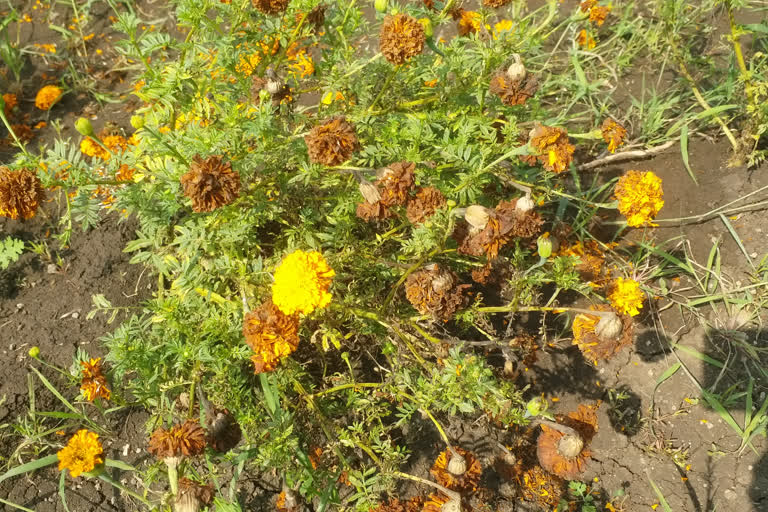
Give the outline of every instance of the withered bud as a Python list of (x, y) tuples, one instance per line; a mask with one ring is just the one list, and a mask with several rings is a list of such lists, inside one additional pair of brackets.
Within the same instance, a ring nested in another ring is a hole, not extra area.
[(435, 292), (440, 293), (444, 292), (450, 289), (453, 285), (453, 279), (451, 274), (441, 274), (432, 281), (432, 287)]
[(441, 512), (461, 512), (462, 508), (460, 499), (457, 497), (453, 497), (442, 506)]
[(361, 175), (357, 174), (359, 186), (359, 190), (361, 194), (368, 203), (373, 204), (381, 200), (381, 195), (378, 189), (374, 184), (367, 180)]
[(521, 81), (527, 77), (527, 71), (523, 63), (519, 54), (513, 54), (514, 63), (509, 66), (506, 73), (510, 80), (515, 81)]
[(200, 502), (194, 494), (190, 493), (184, 493), (178, 495), (174, 503), (174, 512), (198, 512), (200, 509)]
[(447, 465), (446, 469), (452, 474), (458, 476), (463, 475), (467, 470), (467, 465), (466, 458), (457, 452), (451, 454), (452, 455)]
[(621, 334), (623, 330), (623, 323), (618, 315), (612, 312), (607, 312), (600, 315), (600, 318), (595, 328), (595, 332), (600, 339), (604, 341), (616, 340)]
[(526, 195), (518, 199), (516, 205), (516, 209), (522, 212), (526, 212), (534, 208), (535, 204), (530, 195)]
[(469, 223), (474, 232), (483, 230), (486, 226), (490, 217), (489, 210), (483, 206), (477, 205), (472, 205), (467, 207), (464, 216), (465, 220)]
[(579, 456), (584, 446), (584, 441), (578, 436), (569, 434), (562, 437), (558, 443), (558, 450), (563, 457), (572, 458)]

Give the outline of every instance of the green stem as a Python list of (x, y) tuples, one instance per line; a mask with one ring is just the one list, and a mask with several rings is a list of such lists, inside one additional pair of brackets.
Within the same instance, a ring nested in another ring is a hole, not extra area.
[(357, 392), (357, 388), (377, 388), (382, 386), (382, 384), (376, 383), (348, 383), (340, 385), (312, 394), (305, 395), (307, 398), (311, 397), (315, 398), (345, 390), (346, 389), (353, 389)]
[(368, 112), (371, 112), (378, 101), (382, 96), (389, 86), (397, 74), (401, 67), (402, 66), (398, 65), (393, 68), (379, 92), (371, 104), (368, 108)]
[(114, 480), (109, 476), (105, 473), (100, 473), (99, 478), (113, 486), (123, 492), (138, 500), (142, 503), (148, 507), (152, 508), (152, 504), (146, 499), (142, 496), (124, 486), (120, 483)]
[(731, 39), (734, 47), (734, 51), (745, 85), (745, 91), (749, 104), (754, 106), (753, 87), (750, 78), (749, 72), (746, 65), (739, 39), (739, 31), (735, 19), (733, 11), (732, 3), (730, 0), (726, 2), (726, 6), (728, 13), (731, 35)]
[(406, 271), (392, 288), (386, 297), (380, 311), (385, 311), (387, 307), (392, 300), (399, 286), (406, 280), (409, 275), (420, 268), (425, 261), (439, 253), (441, 249), (436, 247), (433, 251), (419, 259), (419, 260)]
[(5, 115), (4, 110), (5, 103), (0, 100), (0, 118), (14, 140), (16, 145), (22, 152), (27, 158), (33, 158), (27, 151), (25, 147), (18, 138), (11, 126)]

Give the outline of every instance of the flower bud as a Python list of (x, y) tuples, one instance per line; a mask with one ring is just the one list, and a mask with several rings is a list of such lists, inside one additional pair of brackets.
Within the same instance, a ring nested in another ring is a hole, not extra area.
[(537, 397), (530, 400), (526, 405), (526, 410), (528, 415), (534, 417), (539, 415), (547, 410), (547, 403), (543, 398)]
[(467, 465), (466, 458), (457, 452), (453, 452), (449, 461), (446, 468), (448, 472), (456, 476), (463, 475), (467, 470)]
[(612, 312), (608, 312), (600, 315), (600, 318), (595, 328), (595, 334), (603, 341), (615, 340), (620, 336), (623, 330), (623, 323), (618, 315)]
[(266, 85), (266, 89), (269, 93), (273, 95), (277, 94), (281, 91), (282, 87), (281, 81), (269, 79), (271, 80), (268, 80)]
[(31, 357), (36, 359), (38, 358), (40, 354), (40, 350), (38, 346), (34, 346), (29, 349), (28, 354)]
[(537, 241), (537, 247), (539, 255), (543, 260), (550, 257), (553, 251), (553, 242), (548, 233), (544, 233), (546, 234), (540, 236)]
[(375, 0), (374, 5), (375, 9), (380, 13), (385, 13), (387, 9), (387, 4), (388, 4), (387, 0)]
[(92, 125), (90, 121), (85, 118), (81, 117), (76, 120), (75, 125), (76, 130), (81, 134), (88, 137), (94, 137), (94, 130)]
[(145, 120), (143, 116), (139, 115), (135, 115), (130, 118), (130, 123), (133, 128), (137, 130), (142, 128), (145, 124)]
[(506, 73), (509, 79), (513, 81), (521, 81), (527, 77), (527, 71), (521, 59), (519, 54), (513, 54), (514, 63), (509, 66)]
[(453, 200), (450, 199), (446, 201), (446, 205), (450, 208), (452, 208), (456, 206), (458, 204)]
[(568, 434), (562, 437), (558, 444), (558, 450), (563, 457), (568, 458), (575, 458), (580, 454), (584, 446), (584, 441), (580, 437)]
[(516, 209), (525, 212), (529, 211), (534, 208), (535, 204), (530, 195), (526, 195), (518, 199), (516, 205)]
[(488, 209), (479, 205), (472, 205), (466, 208), (464, 219), (476, 230), (481, 230), (485, 228), (490, 217)]
[(425, 17), (426, 18), (422, 18), (418, 19), (418, 22), (422, 25), (424, 29), (425, 35), (428, 38), (433, 37), (434, 33), (433, 27), (432, 23), (430, 19)]

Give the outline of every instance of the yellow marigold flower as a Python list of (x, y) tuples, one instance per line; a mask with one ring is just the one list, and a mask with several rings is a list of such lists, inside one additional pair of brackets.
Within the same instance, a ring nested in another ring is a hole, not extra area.
[(651, 221), (658, 213), (664, 205), (662, 185), (662, 180), (651, 171), (641, 172), (643, 171), (630, 170), (620, 178), (613, 193), (619, 202), (618, 209), (627, 219), (627, 224), (632, 227), (647, 225), (655, 226)]
[(274, 283), (272, 287), (273, 302), (285, 315), (292, 315), (296, 313), (310, 314), (317, 308), (323, 308), (331, 302), (331, 295), (328, 291), (335, 272), (328, 265), (322, 254), (316, 251), (307, 252), (297, 250), (284, 258), (274, 274)]
[(585, 29), (582, 29), (579, 34), (577, 38), (577, 42), (582, 48), (591, 49), (595, 48), (596, 42), (594, 38), (590, 35), (588, 33)]
[(602, 136), (605, 142), (609, 144), (608, 149), (611, 153), (614, 153), (618, 146), (622, 145), (627, 134), (627, 132), (625, 128), (612, 119), (608, 118), (602, 123), (601, 130)]
[(638, 282), (632, 279), (618, 278), (613, 285), (613, 289), (608, 298), (613, 306), (619, 313), (634, 316), (638, 315), (639, 311), (642, 307), (645, 296)]
[(90, 472), (98, 465), (103, 463), (102, 455), (103, 451), (102, 445), (98, 440), (98, 434), (82, 429), (75, 434), (64, 448), (57, 453), (59, 461), (58, 470), (68, 469), (73, 477), (77, 477), (84, 472)]
[(480, 31), (482, 27), (482, 19), (481, 14), (475, 11), (468, 11), (460, 8), (452, 15), (458, 22), (458, 32), (461, 37), (470, 33), (476, 33)]
[(80, 149), (82, 153), (88, 156), (95, 157), (99, 158), (106, 161), (111, 157), (111, 154), (92, 139), (90, 137), (86, 137), (81, 141), (80, 145)]
[(513, 25), (512, 20), (507, 19), (503, 19), (494, 25), (494, 38), (501, 33), (511, 31), (513, 30)]
[(589, 14), (589, 21), (594, 23), (598, 26), (602, 26), (605, 20), (611, 9), (611, 7), (603, 6), (595, 6), (590, 9)]
[(54, 85), (46, 85), (38, 91), (35, 101), (35, 106), (41, 110), (49, 110), (60, 99), (63, 94), (62, 89)]
[(307, 55), (306, 51), (300, 50), (293, 58), (293, 62), (288, 66), (297, 77), (305, 78), (313, 74), (315, 70), (314, 64), (311, 56)]

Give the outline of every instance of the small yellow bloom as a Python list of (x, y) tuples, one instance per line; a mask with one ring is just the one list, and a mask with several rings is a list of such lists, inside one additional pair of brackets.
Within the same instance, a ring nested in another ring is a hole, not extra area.
[(655, 226), (651, 221), (658, 213), (664, 205), (662, 185), (662, 180), (651, 171), (644, 172), (631, 170), (620, 178), (616, 186), (614, 194), (619, 202), (618, 209), (627, 219), (628, 226), (635, 227), (647, 225)]
[(59, 461), (58, 470), (68, 469), (73, 477), (77, 477), (84, 472), (90, 472), (98, 465), (103, 463), (102, 455), (103, 451), (102, 445), (98, 440), (98, 434), (82, 429), (75, 434), (64, 448), (57, 453)]
[(591, 49), (595, 48), (596, 42), (594, 38), (584, 29), (582, 29), (579, 34), (577, 38), (577, 42), (582, 48)]
[(634, 316), (638, 315), (643, 303), (645, 296), (640, 288), (640, 284), (636, 281), (631, 279), (618, 278), (613, 285), (613, 291), (608, 297), (612, 305), (619, 313)]
[(335, 272), (328, 265), (322, 254), (316, 251), (308, 252), (297, 250), (284, 258), (274, 274), (274, 283), (272, 287), (273, 302), (285, 315), (292, 315), (296, 313), (310, 314), (317, 308), (323, 308), (331, 302), (331, 295), (328, 291)]
[(60, 99), (63, 94), (62, 89), (54, 85), (46, 85), (38, 91), (35, 101), (35, 106), (41, 110), (49, 110)]
[(107, 161), (111, 157), (110, 153), (103, 148), (97, 143), (93, 139), (86, 137), (81, 141), (80, 145), (80, 149), (83, 154), (93, 157), (97, 157), (103, 160)]

